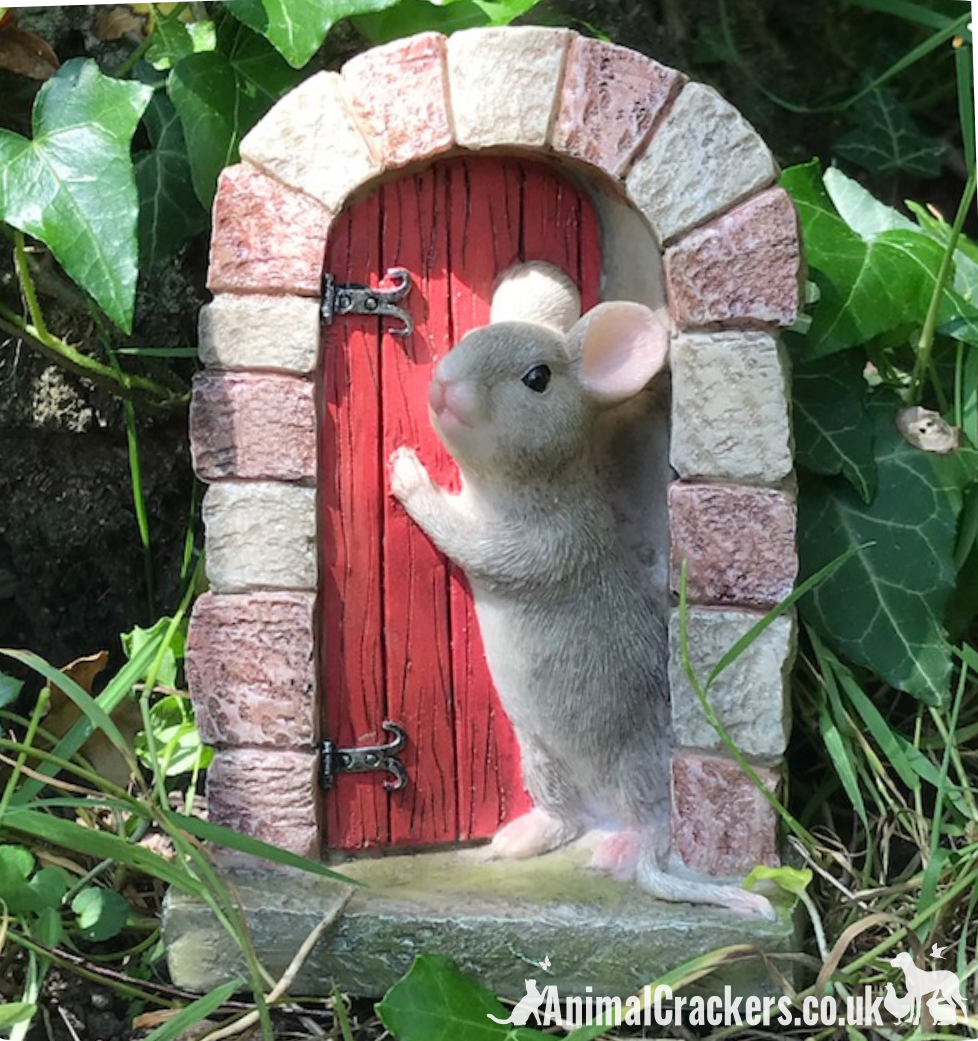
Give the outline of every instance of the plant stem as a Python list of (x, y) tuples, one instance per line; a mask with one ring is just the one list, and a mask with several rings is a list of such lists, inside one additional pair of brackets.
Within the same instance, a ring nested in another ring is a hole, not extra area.
[(973, 170), (968, 177), (946, 245), (919, 340), (909, 391), (909, 404), (920, 404), (925, 376), (931, 369), (934, 343), (944, 290), (950, 277), (956, 248), (967, 214), (974, 199), (978, 183)]

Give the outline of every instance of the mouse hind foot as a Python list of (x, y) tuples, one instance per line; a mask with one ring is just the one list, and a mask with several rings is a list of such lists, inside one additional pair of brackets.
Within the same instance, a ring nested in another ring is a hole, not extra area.
[(502, 827), (493, 837), (489, 847), (490, 855), (503, 859), (523, 859), (545, 853), (563, 846), (577, 838), (582, 833), (579, 826), (550, 815), (538, 806)]

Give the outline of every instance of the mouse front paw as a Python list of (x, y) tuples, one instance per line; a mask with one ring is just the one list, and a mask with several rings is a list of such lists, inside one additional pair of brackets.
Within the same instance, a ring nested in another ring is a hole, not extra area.
[(389, 460), (390, 478), (390, 487), (392, 494), (403, 504), (421, 489), (431, 486), (431, 479), (415, 450), (406, 446), (401, 446), (392, 453)]

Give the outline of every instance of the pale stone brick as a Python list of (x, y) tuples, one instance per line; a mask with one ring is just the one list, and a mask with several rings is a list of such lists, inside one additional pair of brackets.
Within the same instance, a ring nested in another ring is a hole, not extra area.
[(794, 501), (783, 492), (764, 488), (675, 482), (669, 487), (670, 579), (672, 588), (678, 591), (681, 562), (687, 560), (687, 594), (690, 603), (770, 608), (791, 593), (798, 567), (795, 543), (796, 513)]
[(220, 746), (272, 746), (280, 748), (311, 747), (315, 739), (315, 670), (314, 615), (316, 596), (312, 593), (281, 592), (228, 595), (205, 594), (196, 601), (189, 628), (185, 663), (189, 687), (194, 701), (196, 722), (204, 743)]
[(567, 30), (531, 27), (462, 30), (449, 38), (447, 48), (452, 114), (458, 144), (471, 150), (503, 145), (542, 147), (547, 143), (556, 108), (564, 61), (572, 33)]
[(289, 294), (318, 297), (322, 294), (322, 273), (329, 218), (327, 211), (315, 200), (266, 176), (247, 163), (226, 168), (221, 174), (215, 202), (207, 287), (213, 292)]
[[(795, 629), (793, 616), (785, 615), (775, 620), (746, 649), (712, 681), (706, 694), (711, 706), (736, 746), (747, 755), (772, 758), (783, 755), (789, 734), (788, 678), (794, 655)], [(689, 607), (687, 617), (689, 663), (701, 687), (724, 655), (763, 617), (754, 612)], [(680, 617), (677, 609), (669, 621), (669, 673), (674, 741), (677, 745), (720, 753), (725, 748), (715, 729), (704, 716), (702, 706), (682, 664)]]
[(637, 159), (627, 179), (628, 196), (650, 221), (661, 242), (665, 243), (695, 226), (722, 212), (741, 199), (773, 182), (777, 175), (777, 168), (771, 153), (755, 130), (738, 111), (711, 88), (702, 84), (692, 83), (685, 87), (652, 138), (644, 154)]
[(317, 429), (314, 387), (310, 381), (286, 375), (223, 372), (200, 373), (195, 379), (189, 420), (192, 458), (195, 471), (200, 479), (207, 482), (228, 478), (312, 482), (316, 475), (317, 449)]
[(597, 166), (616, 178), (622, 175), (630, 159), (648, 135), (667, 102), (685, 79), (681, 74), (629, 49), (592, 38), (577, 35), (570, 45), (553, 142), (555, 150)]
[(454, 139), (449, 113), (445, 53), (445, 37), (435, 32), (426, 32), (366, 51), (349, 60), (341, 70), (347, 104), (373, 142), (384, 168), (400, 166), (444, 152), (452, 146)]
[(303, 856), (318, 858), (320, 850), (320, 835), (317, 817), (317, 784), (318, 754), (313, 751), (234, 748), (216, 752), (208, 771), (207, 798), (209, 820)]
[(747, 201), (703, 227), (689, 233), (665, 254), (665, 268), (671, 307), (679, 328), (745, 320), (791, 325), (798, 316), (803, 280), (803, 270), (797, 217), (790, 197), (781, 188), (773, 188)]
[(727, 332), (681, 334), (673, 339), (670, 358), (672, 377), (672, 429), (670, 447), (670, 462), (682, 478), (724, 479), (762, 484), (777, 484), (792, 471), (792, 443), (788, 403), (787, 358), (775, 339), (763, 332), (733, 331)]
[(276, 370), (303, 375), (313, 372), (317, 363), (321, 333), (320, 302), (316, 299), (298, 296), (240, 295), (222, 292), (200, 310), (198, 329), (198, 348), (201, 361), (206, 367), (230, 370)]
[(347, 109), (340, 73), (320, 72), (293, 89), (245, 136), (240, 145), (241, 157), (285, 183), (318, 200), (333, 214), (338, 213), (349, 193), (381, 172), (381, 165), (356, 120)]
[[(734, 761), (683, 752), (674, 756), (672, 762), (673, 830), (673, 850), (689, 869), (720, 877), (742, 876), (758, 865), (778, 866), (779, 861), (777, 847), (777, 813), (764, 796)], [(773, 770), (756, 768), (762, 783), (773, 792), (778, 788), (779, 774)]]
[(218, 593), (248, 592), (259, 588), (315, 590), (317, 583), (316, 522), (316, 489), (283, 483), (234, 481), (211, 485), (204, 498), (203, 511), (207, 542), (207, 573), (212, 589)]

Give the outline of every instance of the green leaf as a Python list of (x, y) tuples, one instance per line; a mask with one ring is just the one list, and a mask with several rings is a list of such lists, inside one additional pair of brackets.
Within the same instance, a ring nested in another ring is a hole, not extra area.
[(170, 69), (174, 63), (200, 49), (195, 44), (195, 40), (187, 26), (178, 14), (164, 13), (157, 8), (152, 37), (144, 58), (158, 70)]
[(29, 850), (21, 846), (13, 845), (1, 845), (0, 850), (0, 896), (3, 896), (15, 887), (25, 884), (34, 868), (36, 862), (34, 857)]
[(78, 892), (71, 903), (71, 908), (77, 918), (77, 923), (82, 936), (89, 941), (103, 941), (118, 935), (126, 925), (130, 910), (128, 902), (118, 893), (112, 890), (97, 886), (90, 886)]
[(0, 671), (0, 709), (4, 708), (12, 704), (18, 697), (24, 685), (23, 681)]
[(897, 210), (881, 202), (857, 181), (847, 176), (839, 168), (831, 167), (824, 172), (823, 183), (826, 191), (839, 215), (854, 232), (867, 241), (886, 231), (899, 230), (919, 231), (916, 224)]
[(135, 170), (140, 202), (139, 221), (140, 262), (143, 272), (148, 273), (175, 254), (191, 238), (207, 227), (208, 217), (193, 191), (189, 161), (181, 123), (172, 102), (162, 91), (157, 90), (147, 109), (145, 121), (152, 148), (138, 153), (135, 159)]
[[(811, 326), (806, 336), (803, 359), (807, 360), (867, 342), (885, 333), (922, 324), (933, 295), (944, 248), (923, 231), (900, 228), (885, 230), (865, 238), (850, 227), (837, 211), (821, 179), (818, 162), (786, 169), (781, 182), (794, 200), (800, 216), (807, 254), (820, 295)], [(978, 311), (966, 303), (950, 286), (943, 291), (940, 321), (956, 323), (954, 336), (978, 345)]]
[(491, 992), (459, 971), (452, 960), (440, 954), (423, 954), (418, 956), (408, 973), (390, 989), (375, 1009), (387, 1030), (400, 1041), (502, 1041), (509, 1032), (508, 1026), (488, 1020), (488, 1013), (505, 1020), (509, 1013)]
[(943, 625), (944, 611), (955, 582), (954, 549), (963, 488), (977, 476), (976, 452), (964, 447), (952, 456), (938, 457), (912, 447), (896, 432), (893, 421), (894, 403), (884, 399), (870, 406), (875, 428), (878, 489), (872, 503), (863, 503), (851, 487), (835, 479), (811, 478), (802, 483), (799, 498), (799, 547), (802, 575), (812, 574), (853, 546), (861, 546), (857, 553), (800, 603), (803, 615), (832, 648), (854, 662), (868, 667), (888, 683), (934, 705), (947, 698), (952, 656)]
[(793, 895), (798, 895), (804, 892), (810, 884), (813, 876), (809, 869), (801, 869), (784, 866), (777, 868), (759, 865), (750, 872), (743, 882), (743, 888), (750, 889), (759, 881), (771, 881), (787, 892)]
[[(121, 634), (121, 643), (126, 657), (131, 660), (142, 656), (142, 652), (149, 647), (153, 649), (154, 655), (160, 652), (160, 639), (168, 630), (171, 619), (164, 617), (157, 621), (149, 630), (136, 626), (128, 633)], [(169, 645), (164, 649), (157, 675), (157, 682), (165, 687), (177, 687), (178, 662), (183, 659), (185, 652), (185, 633), (183, 627), (178, 626), (174, 629)]]
[(215, 193), (218, 175), (225, 166), (236, 161), (240, 139), (268, 110), (279, 97), (302, 78), (287, 65), (263, 38), (231, 18), (225, 18), (218, 30), (216, 51), (192, 54), (178, 61), (168, 77), (168, 92), (180, 118), (185, 138), (195, 191), (201, 203), (209, 209)]
[(45, 243), (71, 278), (94, 298), (107, 315), (126, 332), (131, 331), (137, 273), (137, 195), (130, 151), (131, 138), (152, 93), (148, 87), (104, 77), (93, 60), (72, 59), (40, 88), (33, 109), (33, 141), (8, 130), (0, 130), (0, 218)]
[(185, 1006), (171, 1018), (145, 1036), (141, 1041), (176, 1041), (185, 1037), (218, 1009), (236, 993), (247, 988), (244, 980), (234, 979), (218, 987)]
[(864, 396), (866, 385), (862, 377), (862, 360), (849, 352), (794, 365), (792, 375), (793, 418), (797, 463), (813, 473), (824, 475), (844, 475), (867, 504), (872, 499), (876, 485), (876, 468), (873, 454), (874, 426), (865, 406)]
[(395, 5), (376, 13), (363, 15), (354, 19), (354, 25), (359, 32), (374, 44), (381, 44), (426, 31), (438, 31), (447, 35), (457, 31), (490, 25), (490, 15), (472, 0), (455, 0), (443, 7), (426, 0), (400, 0)]
[[(844, 737), (839, 724), (830, 712), (828, 699), (821, 699), (818, 707), (819, 717), (819, 729), (826, 749), (832, 761), (836, 774), (856, 813), (868, 828), (868, 823), (865, 806), (853, 761), (854, 757), (848, 736)], [(833, 705), (838, 697), (837, 691)]]
[(259, 0), (226, 0), (225, 6), (241, 21), (267, 38), (280, 54), (296, 69), (305, 65), (321, 46), (326, 35), (337, 22), (344, 18), (382, 10), (395, 4), (398, 0)]
[(836, 150), (839, 155), (878, 175), (891, 175), (902, 171), (924, 178), (935, 178), (940, 172), (945, 151), (941, 142), (923, 133), (914, 122), (909, 112), (892, 91), (879, 87), (865, 96), (853, 108), (858, 125), (836, 143)]
[(16, 1024), (29, 1021), (37, 1011), (37, 1006), (31, 1003), (23, 1002), (7, 1002), (0, 1005), (0, 1029), (12, 1026)]

